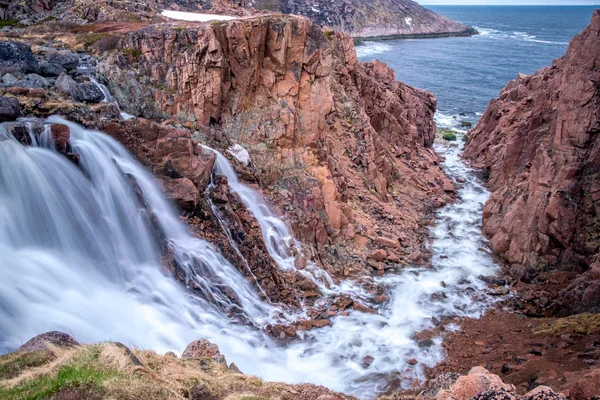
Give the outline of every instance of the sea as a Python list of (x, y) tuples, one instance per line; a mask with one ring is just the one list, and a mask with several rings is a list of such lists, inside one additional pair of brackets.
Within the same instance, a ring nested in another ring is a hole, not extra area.
[(571, 38), (583, 30), (590, 22), (593, 10), (599, 7), (589, 6), (428, 6), (433, 11), (476, 28), (481, 34), (470, 37), (459, 37), (428, 39), (403, 39), (361, 42), (357, 46), (357, 52), (362, 62), (377, 59), (385, 62), (395, 70), (397, 79), (415, 87), (427, 90), (435, 94), (438, 100), (438, 112), (435, 117), (439, 127), (460, 128), (459, 121), (467, 120), (477, 122), (490, 100), (498, 96), (501, 89), (519, 73), (531, 74), (565, 54)]

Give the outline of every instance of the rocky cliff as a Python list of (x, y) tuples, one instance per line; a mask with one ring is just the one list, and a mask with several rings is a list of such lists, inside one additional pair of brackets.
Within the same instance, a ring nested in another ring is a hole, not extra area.
[(346, 0), (334, 2), (326, 0), (319, 0), (307, 2), (301, 2), (289, 0), (254, 0), (250, 3), (258, 9), (276, 11), (291, 14), (303, 15), (324, 26), (347, 33), (354, 37), (363, 38), (423, 37), (454, 36), (468, 36), (478, 33), (472, 27), (455, 22), (421, 6), (417, 2), (410, 0), (376, 0), (367, 2), (359, 0)]
[(251, 161), (248, 166), (234, 160), (239, 175), (248, 182), (256, 184), (284, 214), (297, 236), (305, 245), (308, 256), (329, 269), (334, 275), (376, 275), (410, 262), (425, 262), (423, 246), (430, 210), (447, 202), (454, 187), (438, 166), (439, 160), (431, 148), (435, 131), (433, 120), (436, 102), (433, 95), (395, 81), (394, 72), (382, 63), (358, 63), (351, 37), (343, 34), (326, 34), (306, 17), (267, 16), (258, 18), (211, 24), (162, 24), (127, 33), (118, 50), (99, 67), (115, 97), (133, 114), (150, 118), (174, 118), (195, 131), (195, 137), (224, 151), (233, 145), (241, 145), (248, 151)]
[(515, 276), (529, 280), (532, 272), (557, 269), (565, 271), (583, 272), (563, 294), (563, 307), (569, 312), (600, 311), (600, 256), (600, 85), (600, 12), (595, 10), (590, 26), (572, 40), (565, 56), (531, 76), (520, 75), (501, 91), (500, 98), (492, 100), (476, 128), (470, 133), (464, 156), (476, 166), (486, 169), (489, 173), (488, 185), (493, 193), (485, 207), (483, 215), (483, 227), (493, 249), (512, 265), (511, 270)]

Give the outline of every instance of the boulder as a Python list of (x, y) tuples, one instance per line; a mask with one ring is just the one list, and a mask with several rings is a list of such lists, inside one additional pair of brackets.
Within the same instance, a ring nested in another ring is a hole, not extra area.
[(65, 93), (66, 93), (70, 94), (74, 89), (77, 85), (77, 84), (70, 76), (65, 73), (61, 73), (58, 77), (55, 82), (55, 86), (60, 90)]
[(492, 374), (483, 367), (474, 367), (469, 371), (468, 375), (459, 377), (450, 387), (449, 389), (441, 390), (435, 398), (440, 399), (468, 400), (486, 392), (513, 392), (515, 388), (512, 385), (506, 384), (496, 375)]
[(50, 86), (50, 82), (45, 78), (39, 75), (35, 74), (29, 74), (22, 79), (16, 82), (11, 85), (12, 86), (20, 87), (30, 89), (45, 89)]
[(221, 354), (217, 345), (205, 339), (199, 339), (189, 344), (186, 348), (182, 354), (182, 359), (212, 359), (219, 362), (223, 362), (225, 359), (223, 355)]
[(570, 400), (597, 400), (600, 395), (600, 369), (597, 369), (584, 376), (571, 388), (570, 393)]
[(63, 124), (52, 124), (51, 127), (51, 136), (55, 144), (56, 148), (60, 151), (64, 151), (66, 145), (70, 139), (70, 130), (68, 126)]
[(21, 108), (18, 100), (15, 98), (0, 96), (0, 122), (13, 121), (19, 117), (21, 113)]
[(13, 75), (8, 73), (2, 77), (2, 84), (6, 86), (12, 86), (20, 80)]
[(523, 400), (566, 400), (566, 398), (563, 394), (554, 392), (550, 387), (541, 385), (535, 388), (527, 393), (523, 396)]
[(96, 103), (101, 102), (104, 98), (104, 94), (100, 88), (95, 84), (91, 82), (84, 82), (72, 87), (71, 94), (75, 100), (82, 102), (87, 102)]
[(28, 341), (17, 349), (16, 352), (35, 351), (44, 351), (48, 349), (48, 344), (63, 348), (64, 347), (69, 347), (78, 346), (79, 344), (73, 337), (65, 333), (57, 331), (50, 331), (36, 336)]
[(79, 63), (79, 57), (71, 53), (56, 53), (48, 56), (48, 63), (56, 64), (64, 68), (68, 71), (76, 69)]
[(45, 62), (40, 65), (40, 73), (42, 76), (49, 77), (57, 77), (61, 74), (66, 72), (65, 68), (58, 64)]
[(39, 71), (39, 65), (37, 59), (33, 54), (30, 47), (27, 45), (22, 43), (10, 41), (0, 41), (0, 74), (3, 74), (7, 72), (13, 72), (34, 73)]

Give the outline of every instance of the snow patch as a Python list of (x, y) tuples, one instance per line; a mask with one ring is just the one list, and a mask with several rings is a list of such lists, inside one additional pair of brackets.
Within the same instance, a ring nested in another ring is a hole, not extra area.
[(180, 20), (197, 22), (218, 21), (224, 21), (233, 20), (237, 17), (223, 15), (195, 13), (166, 10), (163, 10), (161, 14), (162, 15), (169, 18)]
[(248, 165), (250, 161), (250, 157), (248, 151), (240, 145), (239, 144), (235, 144), (230, 147), (227, 150), (236, 160), (245, 165), (248, 166)]
[(410, 28), (412, 25), (412, 18), (410, 17), (406, 17), (404, 18), (406, 23)]

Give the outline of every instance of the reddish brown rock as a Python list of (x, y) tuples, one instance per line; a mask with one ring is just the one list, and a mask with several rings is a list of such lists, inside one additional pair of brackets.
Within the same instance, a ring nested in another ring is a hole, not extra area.
[(50, 129), (51, 131), (51, 136), (58, 150), (63, 152), (67, 144), (70, 139), (70, 130), (68, 126), (63, 124), (52, 124)]
[[(527, 269), (535, 271), (545, 266), (582, 272), (588, 270), (598, 256), (600, 248), (600, 93), (598, 84), (600, 73), (597, 66), (600, 55), (600, 11), (595, 11), (590, 26), (572, 40), (566, 55), (547, 67), (530, 76), (521, 75), (502, 90), (499, 99), (492, 100), (476, 128), (470, 133), (464, 155), (473, 165), (489, 171), (488, 185), (492, 192), (483, 212), (483, 231), (489, 237), (492, 249), (514, 266), (510, 269), (519, 279), (527, 275)], [(594, 279), (589, 271), (587, 278), (567, 293), (569, 303), (562, 306), (565, 313), (600, 310), (600, 292), (593, 285)]]
[[(191, 24), (177, 23), (150, 27), (130, 33), (122, 40), (123, 51), (115, 53), (97, 68), (109, 79), (110, 89), (127, 111), (146, 117), (175, 117), (183, 124), (194, 123), (209, 144), (223, 150), (234, 144), (242, 145), (250, 153), (251, 165), (234, 163), (240, 177), (257, 183), (275, 208), (279, 207), (295, 234), (304, 244), (305, 256), (323, 265), (330, 273), (343, 275), (344, 271), (360, 274), (368, 267), (363, 255), (375, 250), (377, 236), (387, 239), (385, 246), (400, 247), (393, 238), (405, 238), (395, 260), (413, 262), (412, 254), (423, 254), (419, 262), (427, 259), (423, 245), (427, 232), (428, 214), (441, 199), (450, 199), (444, 193), (444, 175), (439, 166), (439, 160), (431, 147), (435, 132), (434, 116), (436, 101), (433, 95), (397, 82), (391, 69), (381, 62), (359, 64), (351, 37), (337, 33), (328, 35), (306, 18), (287, 16), (270, 16), (215, 24)], [(167, 141), (160, 148), (181, 149), (179, 143)], [(141, 55), (134, 60), (130, 54)]]
[(79, 344), (73, 337), (65, 333), (57, 331), (52, 331), (38, 335), (28, 341), (17, 349), (16, 352), (37, 351), (43, 351), (48, 350), (48, 344), (58, 347), (69, 347), (78, 346)]
[(600, 394), (600, 369), (596, 369), (583, 377), (571, 388), (570, 393), (570, 400), (593, 400), (597, 399)]
[(214, 359), (218, 359), (222, 358), (222, 356), (217, 345), (212, 343), (205, 339), (199, 339), (189, 344), (186, 348), (182, 354), (182, 359), (202, 359), (207, 358)]

